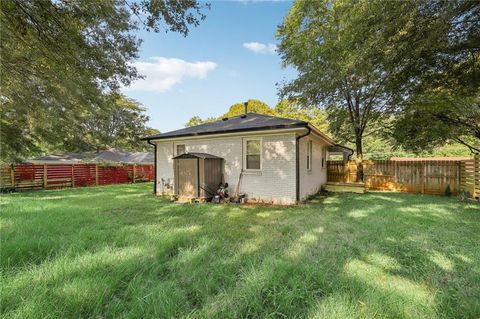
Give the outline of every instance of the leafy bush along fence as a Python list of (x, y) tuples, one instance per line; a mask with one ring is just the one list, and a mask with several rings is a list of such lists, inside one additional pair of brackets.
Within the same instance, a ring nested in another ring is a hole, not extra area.
[[(480, 197), (480, 157), (476, 156), (474, 160), (463, 161), (455, 160), (427, 161), (396, 161), (384, 160), (364, 161), (364, 179), (367, 189), (378, 190), (389, 190), (403, 192), (434, 194), (444, 194), (449, 192), (453, 194), (457, 194), (461, 191), (467, 191), (473, 197)], [(356, 180), (357, 168), (355, 161), (327, 161), (327, 179), (331, 182), (353, 182)]]
[(0, 189), (35, 189), (50, 188), (73, 187), (102, 185), (130, 183), (152, 181), (154, 177), (152, 164), (144, 165), (131, 164), (125, 165), (107, 165), (84, 163), (86, 164), (19, 164), (0, 167)]

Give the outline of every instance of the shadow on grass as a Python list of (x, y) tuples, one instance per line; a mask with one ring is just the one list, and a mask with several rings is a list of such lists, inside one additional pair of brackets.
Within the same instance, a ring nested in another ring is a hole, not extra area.
[[(479, 316), (480, 285), (479, 216), (478, 206), (440, 197), (377, 193), (362, 195), (336, 195), (318, 199), (312, 204), (292, 208), (212, 205), (176, 205), (150, 196), (147, 187), (136, 186), (83, 191), (83, 197), (71, 191), (17, 197), (23, 204), (9, 200), (7, 213), (1, 215), (7, 233), (2, 235), (2, 265), (6, 284), (3, 290), (2, 313), (20, 317), (34, 317), (40, 314), (62, 317), (180, 317), (224, 318), (255, 317), (367, 318), (378, 317), (416, 318), (452, 317), (465, 318)], [(36, 201), (43, 196), (55, 196), (55, 200)]]

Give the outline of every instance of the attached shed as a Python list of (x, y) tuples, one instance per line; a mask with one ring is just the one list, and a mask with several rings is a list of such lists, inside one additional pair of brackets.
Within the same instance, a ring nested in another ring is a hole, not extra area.
[(213, 155), (205, 153), (185, 153), (173, 158), (174, 172), (174, 179), (175, 183), (174, 187), (175, 195), (185, 198), (203, 198), (203, 199), (212, 197), (223, 179), (223, 158)]

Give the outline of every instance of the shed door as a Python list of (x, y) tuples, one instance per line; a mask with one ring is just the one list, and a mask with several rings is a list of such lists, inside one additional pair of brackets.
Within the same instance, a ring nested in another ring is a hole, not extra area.
[(178, 195), (184, 197), (197, 197), (198, 184), (197, 177), (198, 179), (197, 172), (197, 159), (181, 159), (177, 161), (178, 183)]

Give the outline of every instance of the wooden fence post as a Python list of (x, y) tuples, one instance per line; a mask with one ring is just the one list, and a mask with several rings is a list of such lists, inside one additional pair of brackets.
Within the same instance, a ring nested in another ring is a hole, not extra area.
[(75, 183), (74, 170), (74, 165), (76, 164), (71, 164), (71, 180), (72, 188), (75, 187)]
[(474, 169), (473, 177), (474, 181), (473, 182), (473, 191), (472, 196), (475, 197), (473, 198), (480, 197), (480, 155), (478, 154), (474, 156), (474, 166), (473, 171)]
[(47, 164), (43, 164), (43, 188), (47, 188), (48, 178), (48, 169)]
[(99, 164), (95, 163), (95, 182), (97, 187), (99, 184), (99, 178), (98, 165)]
[(133, 173), (132, 174), (132, 182), (135, 183), (136, 169), (136, 165), (134, 162), (133, 166), (133, 170), (132, 168)]
[(15, 188), (15, 177), (14, 166), (12, 165), (10, 165), (10, 175), (12, 188)]
[(422, 187), (422, 194), (425, 194), (425, 190), (426, 184), (427, 174), (426, 161), (423, 161), (421, 162), (423, 166), (422, 172), (423, 170)]

